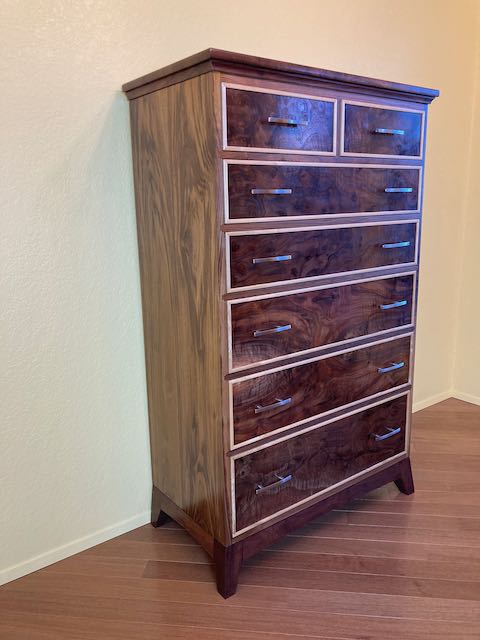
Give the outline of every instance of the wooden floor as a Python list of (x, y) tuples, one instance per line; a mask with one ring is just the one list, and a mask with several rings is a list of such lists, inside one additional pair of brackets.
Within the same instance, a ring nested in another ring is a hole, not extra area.
[(148, 525), (0, 588), (0, 638), (11, 640), (63, 639), (131, 640), (295, 640), (301, 638), (399, 640), (480, 640), (480, 407), (451, 399), (414, 415), (413, 460), (417, 490), (414, 496), (400, 495), (393, 484), (376, 491), (340, 510), (321, 518), (254, 558), (242, 571), (238, 594), (225, 602), (216, 592), (212, 569), (203, 550), (174, 523), (156, 530)]

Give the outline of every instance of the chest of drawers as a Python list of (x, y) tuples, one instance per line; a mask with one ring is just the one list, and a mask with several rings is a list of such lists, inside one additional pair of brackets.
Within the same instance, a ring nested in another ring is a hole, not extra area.
[(414, 491), (409, 456), (409, 439), (427, 105), (438, 95), (438, 91), (210, 49), (123, 86), (130, 103), (153, 479), (152, 522), (156, 527), (170, 517), (184, 526), (215, 560), (218, 590), (226, 598), (235, 592), (242, 562), (289, 531), (363, 493), (393, 480), (405, 494)]

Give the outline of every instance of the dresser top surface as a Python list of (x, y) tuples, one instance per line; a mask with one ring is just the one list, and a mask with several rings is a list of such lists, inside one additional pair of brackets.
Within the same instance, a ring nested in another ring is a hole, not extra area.
[(216, 71), (246, 75), (274, 75), (279, 78), (323, 83), (338, 88), (380, 92), (399, 94), (420, 102), (429, 103), (439, 95), (439, 90), (356, 75), (249, 55), (212, 48), (203, 51), (183, 59), (124, 84), (122, 88), (129, 98), (137, 97), (139, 88), (145, 88), (144, 94), (162, 87), (158, 86), (159, 81), (167, 85), (211, 71)]

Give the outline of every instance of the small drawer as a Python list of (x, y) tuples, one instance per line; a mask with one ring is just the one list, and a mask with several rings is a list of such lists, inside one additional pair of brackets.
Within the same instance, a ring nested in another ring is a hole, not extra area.
[(257, 219), (294, 219), (358, 213), (383, 213), (418, 212), (420, 203), (421, 169), (417, 167), (379, 167), (339, 165), (316, 166), (311, 164), (266, 163), (258, 164), (225, 161), (225, 170), (228, 183), (226, 198), (226, 222), (247, 221)]
[(385, 331), (411, 324), (413, 318), (414, 278), (412, 274), (326, 288), (292, 294), (267, 296), (244, 302), (231, 301), (231, 336), (231, 369), (235, 370), (281, 359), (293, 354), (333, 344), (337, 345), (359, 337), (380, 334)]
[(251, 527), (300, 502), (313, 496), (405, 451), (408, 398), (406, 394), (399, 397), (273, 445), (267, 445), (252, 453), (236, 458), (234, 462), (235, 503), (235, 533)]
[(351, 103), (346, 101), (343, 105), (343, 147), (341, 151), (342, 155), (417, 158), (422, 156), (424, 117), (424, 111), (383, 107), (356, 103)]
[(224, 135), (224, 149), (278, 152), (288, 151), (305, 153), (334, 155), (335, 151), (335, 143), (336, 101), (333, 99), (270, 91), (227, 86), (225, 86), (224, 105), (226, 116)]
[(230, 247), (230, 289), (246, 288), (298, 280), (303, 281), (324, 276), (352, 272), (358, 272), (401, 264), (412, 264), (416, 262), (416, 248), (417, 222), (324, 228), (305, 231), (247, 232), (243, 234), (228, 234)]
[(408, 383), (410, 363), (410, 337), (403, 337), (372, 346), (282, 369), (273, 373), (264, 373), (232, 383), (232, 408), (234, 447), (320, 416), (341, 407)]

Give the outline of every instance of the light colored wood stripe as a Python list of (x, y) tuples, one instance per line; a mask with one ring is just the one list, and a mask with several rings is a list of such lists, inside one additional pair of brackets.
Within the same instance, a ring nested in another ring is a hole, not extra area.
[[(428, 543), (404, 542), (384, 540), (369, 540), (345, 538), (331, 538), (323, 537), (320, 544), (317, 538), (302, 536), (286, 537), (270, 548), (274, 550), (283, 550), (325, 555), (329, 554), (359, 558), (373, 558), (423, 560), (449, 562), (459, 560), (465, 561), (480, 560), (480, 547), (445, 545), (433, 545)], [(391, 573), (393, 569), (389, 567), (386, 572)]]
[(362, 575), (395, 576), (409, 578), (434, 579), (478, 582), (480, 588), (480, 557), (453, 561), (445, 557), (441, 560), (404, 559), (397, 556), (384, 558), (359, 556), (331, 555), (318, 553), (283, 550), (274, 551), (267, 550), (247, 564), (258, 567), (268, 567), (276, 569), (290, 569), (310, 571), (325, 571), (347, 573), (357, 573)]
[(357, 539), (377, 541), (403, 542), (438, 545), (480, 547), (480, 538), (477, 532), (438, 531), (430, 529), (420, 529), (365, 525), (341, 525), (328, 523), (324, 525), (312, 524), (295, 533), (288, 537), (306, 536), (317, 538), (330, 538)]
[[(0, 598), (0, 611), (4, 609), (27, 613), (32, 610), (36, 613), (50, 614), (54, 611), (62, 615), (72, 615), (73, 611), (80, 619), (94, 618), (132, 623), (164, 625), (175, 628), (189, 626), (191, 619), (195, 620), (196, 631), (210, 629), (251, 633), (278, 634), (280, 629), (282, 634), (296, 636), (302, 633), (308, 637), (356, 638), (367, 637), (373, 640), (383, 640), (387, 637), (401, 638), (405, 640), (423, 640), (427, 637), (433, 637), (439, 640), (450, 640), (454, 637), (463, 640), (478, 640), (480, 625), (451, 621), (447, 627), (441, 622), (421, 620), (407, 620), (394, 617), (339, 615), (321, 612), (282, 610), (275, 608), (243, 607), (212, 605), (143, 600), (126, 600), (129, 606), (121, 606), (111, 597), (83, 597), (79, 603), (78, 597), (57, 593), (53, 595), (5, 592)], [(167, 634), (160, 637), (186, 637), (172, 635), (168, 629)]]
[(141, 560), (165, 560), (198, 563), (196, 562), (210, 563), (209, 556), (200, 546), (196, 545), (158, 544), (154, 542), (147, 542), (123, 540), (113, 540), (107, 545), (101, 545), (84, 552), (87, 556), (127, 558), (133, 558)]
[[(347, 598), (339, 598), (338, 592), (314, 590), (273, 588), (259, 586), (240, 589), (235, 599), (224, 602), (224, 606), (263, 608), (278, 608), (286, 610), (325, 612), (347, 615), (364, 615), (377, 616), (379, 611), (387, 612), (395, 610), (397, 617), (403, 618), (468, 622), (478, 622), (480, 614), (480, 603), (470, 601), (458, 600), (453, 601), (412, 597), (357, 593), (350, 593)], [(29, 579), (29, 589), (32, 593), (36, 591), (53, 595), (58, 592), (74, 595), (80, 592), (91, 597), (103, 597), (107, 592), (112, 598), (160, 600), (197, 604), (216, 604), (222, 602), (212, 585), (207, 582), (177, 581), (173, 586), (170, 580), (130, 579), (119, 581), (115, 578), (106, 577), (100, 581), (93, 581), (84, 576), (49, 576), (38, 572)], [(12, 583), (10, 588), (16, 591), (16, 583)]]

